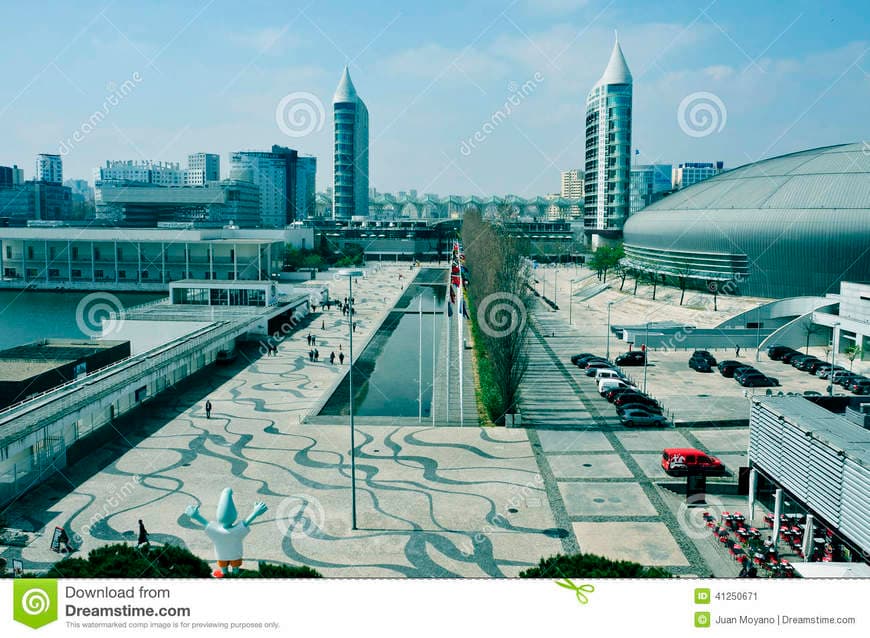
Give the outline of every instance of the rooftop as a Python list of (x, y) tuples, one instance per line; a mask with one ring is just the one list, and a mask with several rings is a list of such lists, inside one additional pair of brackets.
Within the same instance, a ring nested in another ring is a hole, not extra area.
[(10, 382), (21, 381), (71, 362), (77, 361), (97, 353), (126, 343), (121, 340), (99, 340), (47, 339), (0, 351), (0, 381)]

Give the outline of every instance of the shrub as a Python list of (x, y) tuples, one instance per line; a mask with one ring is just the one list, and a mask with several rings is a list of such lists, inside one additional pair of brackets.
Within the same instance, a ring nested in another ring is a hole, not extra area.
[(635, 562), (618, 560), (614, 561), (597, 555), (591, 554), (578, 553), (573, 555), (563, 555), (559, 554), (546, 559), (542, 559), (537, 567), (531, 568), (520, 573), (520, 578), (546, 578), (550, 579), (567, 578), (669, 578), (673, 576), (666, 570), (655, 567), (647, 567)]
[(242, 569), (237, 577), (244, 578), (279, 578), (283, 579), (288, 578), (322, 578), (321, 574), (315, 570), (307, 566), (294, 566), (282, 564), (275, 564), (260, 562), (258, 565), (258, 571)]
[(172, 545), (139, 549), (123, 544), (116, 544), (96, 548), (89, 553), (87, 559), (79, 558), (65, 558), (54, 565), (45, 576), (51, 578), (187, 578), (208, 577), (212, 574), (209, 564), (186, 549)]

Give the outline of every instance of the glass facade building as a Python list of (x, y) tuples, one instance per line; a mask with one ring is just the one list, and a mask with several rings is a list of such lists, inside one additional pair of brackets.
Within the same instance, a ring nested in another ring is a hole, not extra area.
[(584, 228), (590, 234), (603, 231), (620, 231), (629, 212), (632, 106), (632, 77), (617, 39), (605, 72), (587, 96), (586, 103), (585, 141)]
[(368, 110), (356, 92), (346, 67), (333, 99), (334, 117), (334, 182), (333, 219), (349, 219), (354, 216), (364, 216), (368, 214), (369, 170), (368, 152), (369, 140)]

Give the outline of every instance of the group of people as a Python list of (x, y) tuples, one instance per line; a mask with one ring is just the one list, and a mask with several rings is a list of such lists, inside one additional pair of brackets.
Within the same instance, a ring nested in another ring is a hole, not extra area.
[(266, 343), (267, 351), (267, 356), (277, 356), (278, 352), (278, 350), (277, 345), (270, 343)]

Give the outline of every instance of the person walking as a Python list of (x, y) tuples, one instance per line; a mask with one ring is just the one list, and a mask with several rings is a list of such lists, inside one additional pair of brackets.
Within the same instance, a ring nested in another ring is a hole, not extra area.
[(316, 346), (316, 336), (312, 335), (311, 341), (311, 345), (314, 346)]
[(150, 544), (147, 531), (142, 520), (139, 518), (138, 523), (139, 528), (138, 535), (137, 548), (141, 548), (144, 544), (148, 548), (150, 548)]
[(312, 363), (314, 360), (314, 353), (313, 349), (310, 349), (309, 352), (309, 359)]
[(319, 361), (319, 351), (316, 347), (314, 350), (314, 358), (315, 362)]
[(307, 343), (310, 347), (312, 345), (311, 342), (311, 335), (310, 332), (307, 336)]
[(740, 349), (741, 349), (739, 345), (737, 345), (736, 348), (736, 357), (739, 357), (740, 355)]
[(205, 406), (205, 408), (207, 419), (210, 419), (210, 417), (212, 410), (212, 405), (210, 401), (211, 400), (207, 400)]
[(321, 329), (323, 331), (325, 331), (325, 320), (322, 320)]
[(336, 355), (334, 351), (332, 351), (330, 355), (330, 364), (334, 366)]
[(340, 365), (344, 365), (343, 364), (345, 357), (344, 353), (340, 351), (339, 355), (339, 359)]

